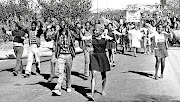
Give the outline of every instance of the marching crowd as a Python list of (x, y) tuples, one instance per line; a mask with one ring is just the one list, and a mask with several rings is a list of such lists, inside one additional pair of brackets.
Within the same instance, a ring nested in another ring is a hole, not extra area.
[[(58, 68), (58, 81), (52, 93), (56, 95), (61, 95), (61, 85), (64, 79), (66, 79), (67, 87), (67, 92), (71, 92), (71, 71), (73, 60), (76, 56), (75, 49), (75, 40), (77, 40), (81, 49), (83, 49), (84, 57), (85, 61), (84, 72), (85, 79), (89, 79), (91, 75), (91, 94), (88, 96), (93, 100), (94, 100), (93, 96), (96, 82), (97, 72), (100, 72), (102, 77), (102, 95), (106, 95), (105, 91), (106, 81), (106, 72), (110, 71), (111, 67), (115, 67), (115, 63), (114, 59), (115, 55), (118, 51), (118, 45), (121, 45), (122, 49), (122, 55), (127, 51), (133, 51), (134, 57), (137, 57), (137, 48), (144, 48), (144, 54), (154, 54), (156, 59), (155, 68), (155, 74), (154, 78), (157, 80), (159, 79), (158, 72), (159, 66), (161, 63), (161, 74), (160, 78), (163, 78), (163, 73), (165, 66), (165, 59), (168, 55), (167, 51), (168, 47), (168, 41), (172, 36), (172, 32), (169, 21), (163, 22), (160, 20), (153, 24), (149, 20), (145, 20), (140, 23), (119, 22), (112, 20), (107, 19), (103, 21), (104, 20), (88, 21), (83, 24), (79, 21), (71, 22), (64, 20), (59, 21), (53, 18), (52, 18), (50, 23), (44, 24), (39, 21), (32, 21), (31, 26), (27, 28), (18, 22), (14, 22), (15, 26), (11, 33), (14, 38), (13, 42), (13, 46), (14, 52), (16, 56), (16, 67), (13, 72), (14, 76), (16, 76), (21, 73), (25, 79), (26, 78), (30, 77), (33, 60), (35, 57), (36, 67), (36, 72), (41, 75), (40, 62), (40, 57), (39, 53), (40, 41), (41, 36), (44, 36), (44, 39), (48, 42), (53, 41), (52, 55), (50, 63), (51, 75), (47, 82), (51, 82), (55, 76), (55, 68)], [(29, 39), (29, 48), (28, 52), (27, 65), (25, 69), (23, 68), (22, 61), (21, 57), (22, 57), (24, 41), (25, 39)], [(25, 70), (25, 73), (22, 71)], [(143, 44), (140, 43), (143, 42)]]

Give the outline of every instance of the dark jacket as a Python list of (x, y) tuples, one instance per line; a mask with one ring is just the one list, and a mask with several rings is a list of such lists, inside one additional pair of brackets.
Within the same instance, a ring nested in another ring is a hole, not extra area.
[[(70, 51), (70, 52), (73, 58), (74, 56), (75, 58), (75, 41), (72, 35), (73, 32), (67, 28), (67, 33), (69, 45), (68, 44)], [(55, 38), (55, 57), (58, 58), (61, 52), (60, 51), (61, 47), (58, 46), (59, 37), (61, 33), (61, 29), (57, 34)]]
[(22, 30), (15, 30), (11, 32), (13, 33), (11, 34), (15, 37), (14, 38), (13, 42), (22, 43), (22, 45), (24, 41), (25, 40), (20, 37), (25, 37), (25, 32)]

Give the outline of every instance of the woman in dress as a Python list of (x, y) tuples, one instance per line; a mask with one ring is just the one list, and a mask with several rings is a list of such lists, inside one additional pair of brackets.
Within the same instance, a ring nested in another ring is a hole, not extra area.
[[(95, 27), (93, 36), (89, 36), (89, 39), (91, 38), (92, 40), (93, 49), (94, 49), (91, 55), (90, 60), (90, 70), (92, 75), (91, 84), (91, 95), (89, 95), (89, 98), (93, 100), (94, 100), (93, 96), (94, 94), (95, 86), (95, 82), (97, 74), (97, 72), (101, 72), (102, 78), (102, 94), (103, 96), (106, 95), (105, 91), (104, 91), (106, 83), (106, 72), (109, 71), (110, 71), (110, 65), (108, 59), (106, 55), (106, 50), (105, 52), (106, 46), (106, 40), (104, 39), (112, 39), (111, 37), (107, 36), (102, 36), (104, 30), (104, 26), (99, 24), (98, 23)], [(84, 37), (81, 39), (85, 39), (88, 38), (88, 37)]]
[(108, 49), (108, 54), (110, 65), (113, 67), (115, 67), (114, 56), (114, 54), (116, 46), (116, 38), (117, 40), (116, 35), (123, 35), (114, 29), (116, 28), (113, 27), (113, 23), (109, 23), (108, 25), (108, 29), (105, 35), (105, 36), (109, 36), (113, 38), (114, 39), (111, 39), (107, 40), (106, 49)]
[(129, 30), (128, 34), (129, 33), (130, 34), (132, 43), (131, 47), (134, 49), (134, 57), (138, 56), (137, 55), (136, 53), (137, 49), (137, 48), (141, 48), (141, 44), (140, 41), (142, 40), (143, 34), (143, 32), (142, 34), (137, 26), (136, 26), (134, 27), (132, 28), (134, 29)]
[(154, 35), (155, 39), (155, 49), (154, 47), (155, 51), (155, 56), (156, 60), (155, 69), (155, 78), (157, 81), (159, 77), (158, 76), (158, 71), (160, 63), (161, 65), (161, 74), (160, 78), (163, 78), (163, 74), (165, 66), (165, 59), (168, 55), (167, 48), (167, 40), (169, 36), (170, 38), (170, 34), (167, 34), (169, 33), (163, 31), (163, 27), (162, 25), (158, 25), (157, 27), (157, 31), (153, 30), (154, 31), (150, 31), (153, 33), (149, 36), (153, 37)]

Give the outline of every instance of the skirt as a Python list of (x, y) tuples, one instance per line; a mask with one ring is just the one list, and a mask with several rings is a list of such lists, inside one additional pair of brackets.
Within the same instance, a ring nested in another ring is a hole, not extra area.
[(159, 42), (161, 43), (157, 43), (157, 45), (158, 49), (155, 49), (155, 57), (157, 57), (164, 58), (168, 56), (167, 48), (166, 47), (165, 42)]
[(101, 72), (111, 71), (110, 70), (110, 65), (108, 59), (106, 55), (106, 53), (93, 53), (92, 55), (91, 53), (90, 60), (90, 70), (95, 70)]
[(107, 49), (115, 49), (116, 47), (116, 42), (111, 40), (108, 40), (106, 46)]

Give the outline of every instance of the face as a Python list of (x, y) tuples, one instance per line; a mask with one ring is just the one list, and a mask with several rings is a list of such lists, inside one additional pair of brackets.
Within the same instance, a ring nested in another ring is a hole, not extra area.
[(61, 27), (64, 28), (65, 26), (65, 21), (61, 21)]
[(36, 28), (36, 24), (34, 23), (33, 22), (31, 26), (32, 30), (35, 30)]
[(55, 31), (55, 29), (53, 28), (50, 29), (53, 31)]
[(163, 29), (162, 25), (158, 25), (160, 26), (157, 28), (158, 33), (160, 33), (164, 30)]
[(94, 32), (94, 36), (96, 37), (100, 36), (100, 32), (99, 29), (95, 29)]
[(108, 29), (112, 30), (113, 28), (111, 24), (109, 24), (108, 27)]
[(90, 28), (90, 24), (88, 23), (86, 23), (86, 29), (89, 30)]
[(80, 22), (79, 24), (78, 22), (77, 27), (80, 28), (81, 26)]

